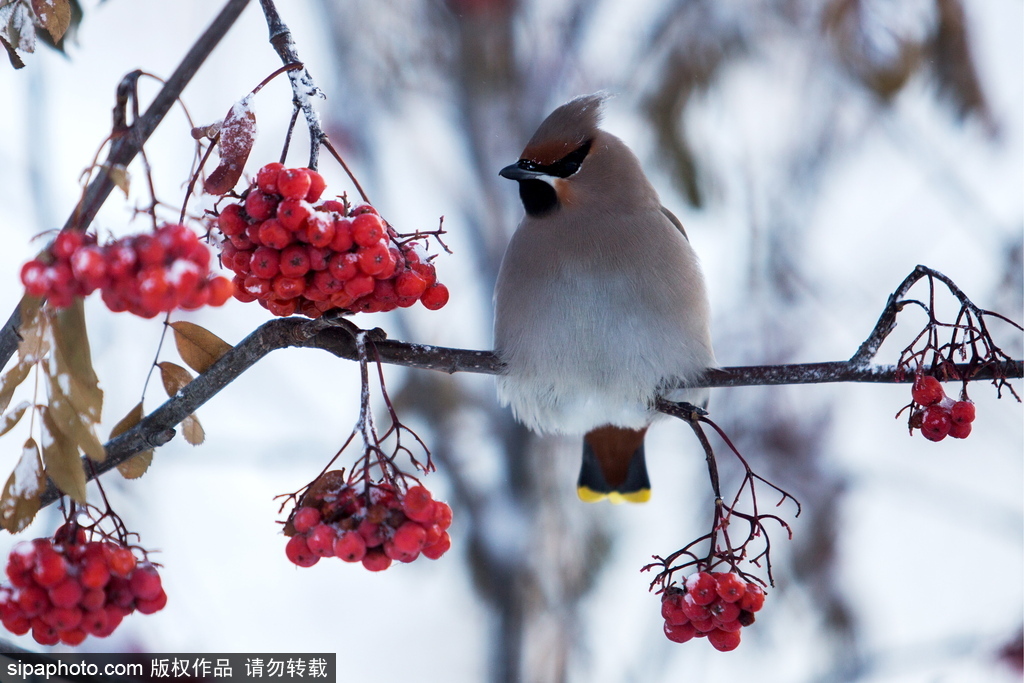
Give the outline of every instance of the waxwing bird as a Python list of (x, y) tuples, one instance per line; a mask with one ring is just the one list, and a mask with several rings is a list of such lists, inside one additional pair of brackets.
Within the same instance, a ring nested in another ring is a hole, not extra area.
[(506, 249), (495, 288), (495, 351), (506, 367), (498, 379), (499, 400), (513, 409), (516, 418), (538, 433), (583, 434), (583, 460), (577, 488), (581, 499), (644, 502), (651, 495), (642, 441), (656, 414), (652, 404), (658, 396), (706, 407), (709, 391), (703, 388), (674, 388), (698, 381), (706, 369), (716, 365), (710, 337), (708, 300), (699, 262), (679, 221), (664, 208), (635, 156), (620, 139), (599, 128), (603, 94), (582, 96), (555, 109), (540, 125), (517, 162), (499, 171), (501, 176), (517, 181), (525, 215)]

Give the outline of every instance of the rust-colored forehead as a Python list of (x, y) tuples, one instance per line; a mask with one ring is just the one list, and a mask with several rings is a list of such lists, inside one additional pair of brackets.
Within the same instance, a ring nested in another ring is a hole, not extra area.
[(540, 165), (546, 165), (553, 164), (572, 152), (574, 148), (570, 143), (554, 140), (550, 140), (539, 143), (531, 143), (524, 149), (521, 158), (533, 161)]

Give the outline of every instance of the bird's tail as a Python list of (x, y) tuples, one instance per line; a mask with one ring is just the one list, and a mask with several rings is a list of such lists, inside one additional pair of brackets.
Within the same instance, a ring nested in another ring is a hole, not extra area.
[(613, 503), (632, 502), (637, 503), (646, 502), (650, 497), (650, 483), (646, 467), (644, 447), (643, 442), (646, 428), (636, 430), (607, 425), (588, 432), (584, 437), (582, 461), (577, 490), (580, 499), (586, 502), (596, 502), (607, 498)]

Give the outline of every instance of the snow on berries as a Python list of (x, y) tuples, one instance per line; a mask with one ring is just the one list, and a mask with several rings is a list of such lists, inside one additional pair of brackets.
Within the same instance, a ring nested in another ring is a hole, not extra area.
[(388, 311), (420, 302), (433, 311), (447, 304), (449, 290), (436, 280), (435, 268), (410, 240), (400, 241), (397, 233), (385, 223), (371, 205), (352, 206), (337, 200), (319, 201), (326, 186), (320, 173), (304, 168), (286, 168), (277, 162), (264, 165), (258, 172), (254, 183), (238, 202), (223, 207), (214, 224), (224, 237), (220, 255), (223, 265), (234, 272), (235, 297), (244, 302), (256, 301), (279, 317), (298, 313), (314, 318), (333, 308), (354, 312)]
[(188, 227), (178, 224), (164, 224), (152, 232), (123, 237), (103, 246), (98, 245), (95, 235), (73, 230), (61, 231), (45, 254), (24, 264), (21, 271), (21, 280), (29, 295), (45, 298), (53, 308), (69, 307), (75, 297), (85, 297), (98, 289), (107, 308), (115, 312), (127, 311), (148, 318), (178, 309), (193, 310), (207, 305), (220, 306), (231, 297), (234, 289), (230, 280), (210, 273), (211, 252)]
[(696, 637), (707, 637), (714, 648), (720, 651), (729, 651), (738, 647), (741, 639), (740, 632), (742, 627), (751, 625), (755, 620), (754, 614), (763, 606), (765, 594), (758, 584), (745, 581), (738, 573), (698, 572), (687, 577), (682, 587), (672, 586), (666, 589), (662, 595), (662, 612), (665, 636), (674, 642), (684, 643)]
[(381, 571), (388, 568), (393, 561), (412, 562), (422, 555), (430, 559), (438, 559), (450, 548), (451, 542), (447, 530), (451, 523), (451, 509), (446, 503), (434, 500), (426, 488), (416, 485), (403, 492), (388, 483), (358, 484), (354, 486), (346, 482), (342, 471), (328, 471), (312, 484), (290, 515), (283, 531), (290, 537), (285, 549), (286, 557), (300, 567), (314, 566), (321, 558), (336, 557), (345, 562), (360, 562), (369, 571)]
[(915, 379), (912, 389), (913, 402), (910, 423), (911, 429), (918, 428), (926, 439), (937, 442), (948, 436), (959, 439), (963, 439), (970, 435), (976, 414), (974, 402), (966, 400), (955, 401), (946, 395), (941, 383), (935, 377), (919, 374)]
[(44, 538), (20, 543), (11, 550), (6, 568), (9, 584), (0, 585), (0, 621), (7, 630), (16, 635), (30, 633), (42, 645), (79, 645), (90, 635), (103, 638), (110, 635), (127, 615), (132, 613), (151, 614), (163, 609), (167, 600), (157, 568), (146, 560), (140, 561), (133, 550), (125, 545), (108, 540), (86, 540), (85, 530), (67, 523), (59, 529), (53, 539)]

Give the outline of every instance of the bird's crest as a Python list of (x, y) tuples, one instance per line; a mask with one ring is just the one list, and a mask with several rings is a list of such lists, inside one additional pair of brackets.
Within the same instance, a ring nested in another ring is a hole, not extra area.
[(600, 123), (604, 101), (610, 97), (609, 93), (603, 91), (593, 94), (580, 96), (556, 108), (541, 124), (525, 148), (521, 158), (530, 160), (542, 165), (552, 164), (561, 159), (593, 138), (597, 131)]

